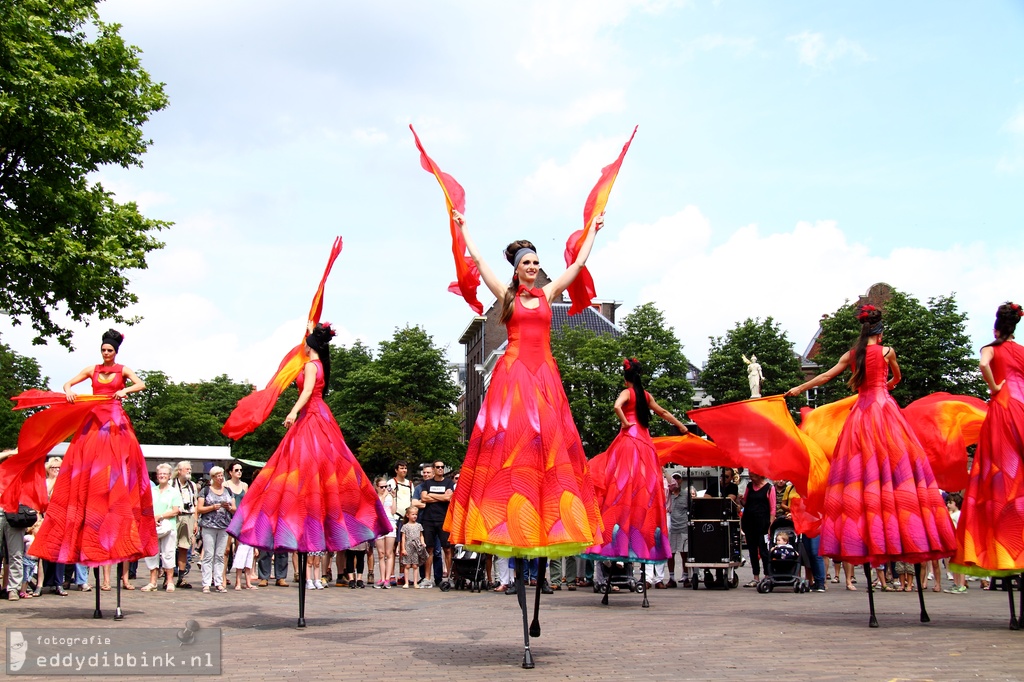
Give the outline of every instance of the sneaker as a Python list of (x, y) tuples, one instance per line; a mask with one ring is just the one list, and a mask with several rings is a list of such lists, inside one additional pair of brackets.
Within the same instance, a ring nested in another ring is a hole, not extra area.
[(425, 580), (420, 583), (419, 587), (425, 589), (429, 589), (434, 587), (434, 583), (430, 580)]
[(356, 581), (356, 586), (361, 589), (365, 588), (365, 584), (363, 580), (362, 581), (361, 579)]
[(670, 589), (679, 587), (678, 586), (678, 584), (674, 579), (670, 579), (666, 585), (666, 588)]
[(305, 584), (305, 588), (308, 590), (316, 589), (316, 585), (315, 585), (313, 580), (308, 578)]
[(347, 586), (347, 584), (343, 579), (339, 577), (335, 582), (335, 586), (339, 587), (343, 587)]
[(399, 584), (398, 583), (396, 578), (391, 578), (389, 582), (389, 586), (391, 587), (395, 587)]
[(317, 581), (314, 581), (314, 589), (321, 590), (325, 589), (324, 586), (322, 579)]
[(944, 592), (952, 594), (961, 594), (966, 593), (968, 588), (965, 586), (954, 586), (954, 587), (944, 590)]
[(825, 587), (823, 585), (819, 585), (811, 588), (811, 591), (817, 593), (825, 593), (826, 591)]

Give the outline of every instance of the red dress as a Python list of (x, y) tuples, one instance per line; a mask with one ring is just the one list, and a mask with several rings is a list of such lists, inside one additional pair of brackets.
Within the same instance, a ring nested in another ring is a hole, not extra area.
[[(317, 371), (312, 395), (274, 453), (250, 486), (228, 528), (228, 533), (244, 544), (265, 550), (312, 551), (341, 551), (391, 532), (392, 526), (373, 485), (344, 441), (340, 428), (323, 399), (324, 373), (320, 361), (314, 360)], [(305, 379), (305, 372), (299, 374), (296, 382), (301, 394)]]
[[(132, 425), (119, 400), (95, 403), (75, 434), (63, 459), (42, 525), (32, 544), (32, 555), (57, 563), (97, 566), (136, 560), (157, 554), (158, 546), (148, 470)], [(91, 377), (93, 394), (111, 395), (125, 387), (122, 365), (96, 365)], [(109, 381), (99, 380), (100, 372), (113, 375)], [(48, 410), (70, 409), (74, 406), (55, 405)]]
[(1006, 380), (1004, 387), (991, 399), (974, 457), (957, 527), (958, 550), (951, 563), (959, 573), (1001, 576), (1024, 573), (1024, 348), (1011, 340), (993, 347), (992, 372), (996, 383)]
[(600, 517), (588, 465), (550, 347), (551, 308), (541, 295), (537, 309), (527, 309), (516, 295), (513, 314), (507, 326), (509, 340), (505, 354), (498, 360), (472, 434), (459, 481), (443, 527), (451, 533), (451, 542), (500, 556), (573, 556), (602, 541)]
[(590, 463), (607, 542), (590, 548), (587, 553), (592, 558), (607, 558), (648, 563), (659, 563), (671, 557), (667, 527), (667, 514), (662, 472), (655, 449), (648, 430), (637, 421), (635, 389), (630, 385), (628, 398), (622, 409), (626, 419), (632, 426), (622, 429), (606, 451), (593, 458)]
[(858, 390), (858, 397), (840, 434), (831, 464), (825, 496), (820, 551), (822, 555), (858, 564), (869, 562), (873, 565), (896, 560), (914, 563), (951, 556), (956, 548), (954, 529), (924, 450), (886, 387), (888, 366), (880, 343), (866, 348), (864, 381)]

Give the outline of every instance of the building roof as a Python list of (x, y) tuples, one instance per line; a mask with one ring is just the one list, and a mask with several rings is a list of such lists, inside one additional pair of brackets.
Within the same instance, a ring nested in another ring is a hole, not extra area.
[(570, 303), (556, 301), (551, 304), (552, 314), (552, 321), (551, 325), (552, 331), (558, 331), (565, 327), (573, 329), (585, 329), (600, 334), (609, 334), (615, 337), (621, 336), (621, 330), (593, 307), (589, 307), (575, 315), (569, 317)]

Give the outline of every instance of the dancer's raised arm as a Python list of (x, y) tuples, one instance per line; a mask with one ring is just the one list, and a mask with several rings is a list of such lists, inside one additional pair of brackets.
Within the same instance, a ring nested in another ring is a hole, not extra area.
[(482, 279), (492, 293), (497, 299), (502, 299), (507, 287), (494, 273), (484, 259), (466, 229), (466, 220), (462, 214), (453, 209), (452, 216), (456, 226), (461, 232), (470, 255), (477, 267)]
[(589, 231), (576, 259), (561, 275), (544, 287), (545, 294), (549, 302), (559, 297), (564, 290), (576, 279), (590, 255), (596, 234), (604, 226), (604, 214), (602, 213), (595, 218), (594, 229)]

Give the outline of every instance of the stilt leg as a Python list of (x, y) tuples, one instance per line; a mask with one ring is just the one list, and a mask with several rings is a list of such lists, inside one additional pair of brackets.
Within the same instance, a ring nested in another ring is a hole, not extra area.
[(516, 581), (519, 586), (516, 595), (522, 612), (524, 632), (524, 655), (522, 667), (526, 669), (530, 669), (534, 668), (534, 663), (530, 646), (529, 624), (525, 585), (529, 584), (526, 578), (526, 560), (521, 558), (515, 558), (515, 567)]
[[(609, 594), (611, 590), (610, 575), (610, 567), (609, 571), (604, 573), (603, 596), (601, 604), (607, 606), (609, 602)], [(596, 567), (595, 569), (595, 576), (596, 574)]]
[(919, 598), (920, 610), (920, 621), (923, 623), (929, 623), (930, 619), (927, 613), (924, 601), (924, 592), (922, 582), (922, 573), (923, 569), (922, 564), (918, 563), (915, 566), (915, 572)]
[(1013, 580), (1012, 577), (1007, 579), (1009, 608), (1010, 610), (1010, 616), (1009, 629), (1015, 631), (1020, 629), (1020, 625), (1017, 617), (1013, 591)]
[(538, 559), (537, 587), (535, 595), (534, 616), (530, 628), (529, 633), (531, 637), (539, 637), (541, 634), (541, 627), (539, 621), (539, 608), (542, 591), (545, 581), (544, 577), (546, 572), (548, 559), (545, 556)]
[(643, 595), (642, 608), (649, 608), (648, 591), (646, 585), (646, 564), (641, 562), (641, 584), (644, 588)]
[(121, 595), (123, 575), (123, 562), (118, 562), (117, 569), (117, 581), (116, 606), (114, 620), (119, 621), (124, 619), (124, 617), (121, 606)]
[(869, 619), (869, 627), (876, 628), (879, 626), (876, 616), (874, 603), (872, 579), (870, 563), (865, 563), (864, 568), (866, 579), (869, 604), (869, 610), (870, 614)]
[(1021, 580), (1017, 585), (1017, 590), (1021, 595), (1021, 606), (1020, 611), (1021, 613), (1017, 623), (1024, 629), (1024, 573), (1022, 573), (1017, 577)]
[(306, 578), (307, 568), (306, 564), (307, 552), (298, 552), (299, 586), (299, 615), (297, 625), (298, 628), (305, 628), (306, 624), (304, 616), (306, 585)]
[(100, 567), (94, 567), (95, 589), (95, 608), (93, 616), (94, 619), (102, 619), (103, 617), (100, 606), (101, 599), (100, 594), (101, 593), (100, 586)]

